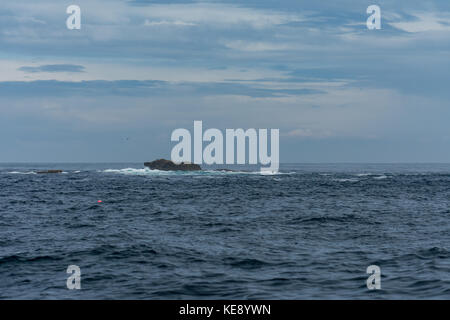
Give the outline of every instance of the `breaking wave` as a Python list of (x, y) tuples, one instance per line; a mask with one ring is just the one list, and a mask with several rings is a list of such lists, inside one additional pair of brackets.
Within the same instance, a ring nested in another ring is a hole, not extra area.
[(271, 171), (240, 171), (216, 170), (187, 171), (166, 171), (154, 169), (144, 168), (126, 168), (122, 169), (107, 169), (99, 171), (103, 173), (111, 173), (127, 175), (146, 175), (161, 176), (184, 175), (238, 175), (246, 174), (257, 175), (274, 175), (291, 174), (296, 172), (290, 172), (286, 173)]
[(9, 174), (22, 174), (26, 175), (33, 174), (38, 174), (35, 172), (25, 172), (13, 171), (11, 172), (6, 172)]
[(333, 179), (333, 181), (340, 182), (359, 182), (359, 180), (354, 178), (343, 178), (341, 179)]

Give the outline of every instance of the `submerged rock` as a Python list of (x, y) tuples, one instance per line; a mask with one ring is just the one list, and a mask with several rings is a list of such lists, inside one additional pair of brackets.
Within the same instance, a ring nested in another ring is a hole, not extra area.
[(146, 162), (145, 161), (144, 166), (151, 168), (149, 169), (154, 169), (166, 171), (196, 171), (201, 170), (201, 168), (198, 164), (184, 163), (177, 164), (169, 160), (164, 159), (160, 159), (150, 162)]
[(60, 170), (47, 170), (45, 171), (38, 171), (37, 174), (54, 174), (61, 173), (64, 171)]

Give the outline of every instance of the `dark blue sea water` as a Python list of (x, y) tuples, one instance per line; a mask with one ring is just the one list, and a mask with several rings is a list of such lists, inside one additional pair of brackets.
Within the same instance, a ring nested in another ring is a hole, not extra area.
[[(372, 165), (368, 164), (310, 165), (283, 165), (279, 175), (262, 175), (256, 172), (228, 173), (213, 172), (191, 173), (164, 173), (147, 170), (140, 164), (1, 164), (0, 169), (0, 298), (5, 299), (278, 299), (407, 299), (450, 299), (450, 165)], [(366, 268), (374, 264), (381, 268), (381, 290), (368, 290)], [(68, 265), (78, 265), (81, 269), (81, 290), (67, 290)], [(64, 174), (46, 175), (33, 174), (40, 169), (64, 169)]]

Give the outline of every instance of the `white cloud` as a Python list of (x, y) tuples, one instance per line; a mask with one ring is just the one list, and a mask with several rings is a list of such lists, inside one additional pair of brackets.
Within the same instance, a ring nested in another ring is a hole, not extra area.
[(253, 52), (264, 51), (271, 51), (288, 50), (293, 49), (296, 47), (286, 43), (260, 42), (247, 41), (239, 40), (229, 41), (225, 43), (225, 46), (231, 49), (243, 51)]
[[(244, 71), (237, 67), (231, 67), (212, 71), (206, 66), (191, 67), (169, 66), (159, 66), (145, 65), (130, 63), (125, 63), (106, 61), (86, 61), (82, 59), (26, 59), (22, 60), (0, 59), (0, 81), (22, 81), (45, 80), (72, 81), (107, 80), (158, 80), (176, 82), (222, 82), (231, 79), (239, 79), (245, 81), (263, 78), (283, 78), (283, 72), (269, 69), (255, 68), (248, 68)], [(22, 66), (35, 67), (49, 65), (66, 64), (72, 64), (81, 65), (85, 68), (85, 72), (75, 73), (47, 73), (43, 72), (29, 73), (19, 70)]]
[(145, 26), (162, 26), (166, 25), (183, 26), (194, 26), (197, 24), (193, 23), (176, 20), (177, 21), (169, 21), (165, 20), (159, 21), (151, 21), (147, 19), (146, 19), (144, 23)]
[(410, 21), (406, 21), (390, 22), (389, 24), (396, 28), (407, 32), (414, 33), (420, 32), (443, 31), (450, 31), (450, 13), (435, 13), (429, 12), (427, 13), (417, 13), (412, 15), (417, 19)]
[(310, 128), (300, 128), (289, 131), (285, 134), (281, 134), (288, 137), (310, 138), (328, 138), (333, 136), (334, 135), (331, 131), (327, 130), (314, 130)]
[(256, 28), (261, 28), (296, 21), (300, 21), (303, 19), (297, 14), (292, 14), (276, 11), (261, 10), (242, 7), (234, 5), (205, 3), (196, 3), (192, 4), (174, 4), (162, 5), (160, 4), (148, 6), (139, 10), (139, 14), (153, 20), (162, 21), (183, 21), (184, 23), (203, 24), (213, 25), (217, 26), (225, 24), (229, 26), (235, 24), (246, 24)]

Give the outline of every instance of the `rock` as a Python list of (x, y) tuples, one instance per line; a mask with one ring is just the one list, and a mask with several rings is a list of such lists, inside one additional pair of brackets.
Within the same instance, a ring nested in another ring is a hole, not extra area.
[(151, 168), (149, 169), (154, 169), (166, 171), (196, 171), (201, 170), (201, 168), (198, 164), (184, 163), (177, 164), (169, 160), (164, 159), (160, 159), (150, 162), (146, 162), (145, 161), (144, 166)]
[(37, 174), (54, 174), (61, 173), (64, 171), (60, 170), (47, 170), (45, 171), (38, 171)]

